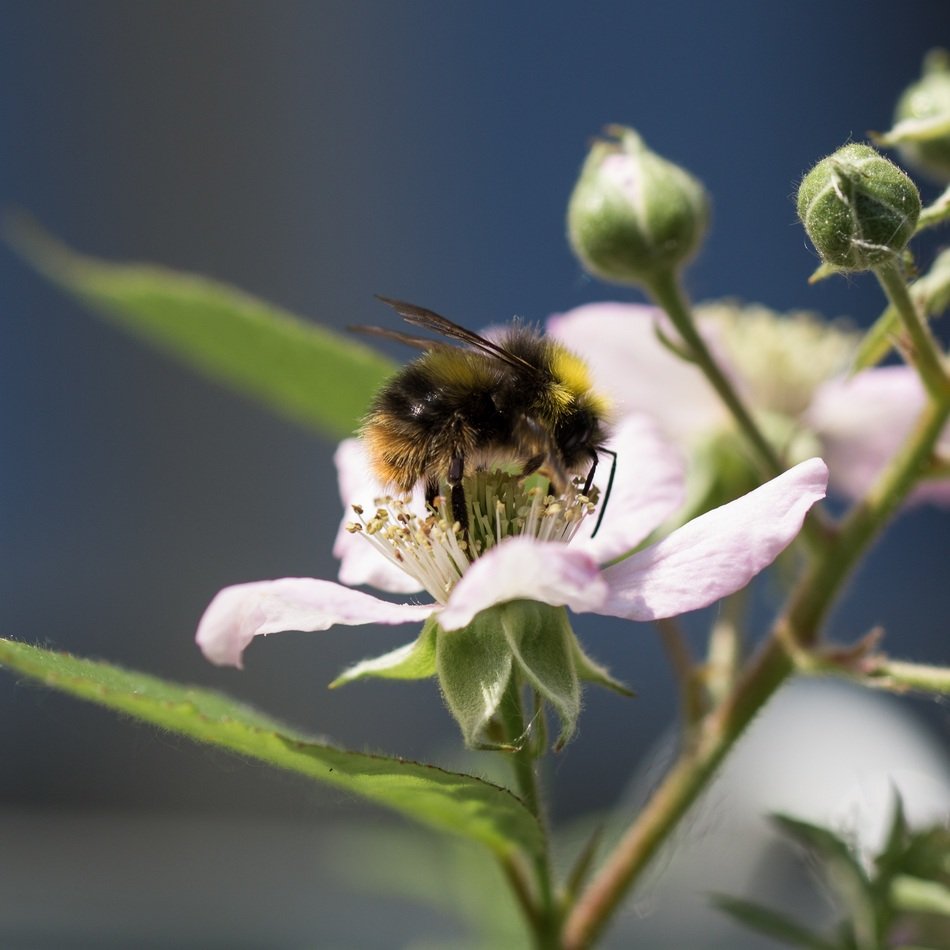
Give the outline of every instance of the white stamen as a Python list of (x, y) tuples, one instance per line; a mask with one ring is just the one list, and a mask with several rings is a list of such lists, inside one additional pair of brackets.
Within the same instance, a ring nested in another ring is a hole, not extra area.
[(352, 506), (358, 520), (347, 526), (347, 530), (361, 534), (384, 556), (414, 578), (440, 603), (446, 603), (450, 592), (473, 560), (505, 538), (526, 535), (544, 541), (568, 543), (586, 516), (594, 510), (596, 502), (580, 493), (577, 485), (572, 485), (563, 496), (554, 497), (538, 486), (526, 488), (524, 482), (515, 475), (495, 471), (476, 473), (463, 481), (469, 525), (467, 538), (462, 536), (461, 525), (453, 520), (445, 496), (436, 497), (434, 506), (423, 515), (410, 510), (408, 500), (386, 496), (374, 500), (375, 513), (367, 519), (362, 506)]

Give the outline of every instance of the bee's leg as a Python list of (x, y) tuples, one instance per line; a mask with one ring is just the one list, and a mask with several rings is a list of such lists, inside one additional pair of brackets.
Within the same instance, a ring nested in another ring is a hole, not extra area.
[(467, 538), (469, 524), (462, 478), (464, 470), (464, 455), (458, 454), (452, 457), (447, 474), (447, 481), (450, 487), (450, 495), (453, 520), (460, 525), (460, 534), (461, 538)]
[(596, 451), (591, 450), (590, 455), (591, 455), (592, 463), (584, 484), (583, 495), (588, 496), (593, 483), (594, 478), (598, 463), (598, 456)]
[[(599, 503), (600, 507), (596, 523), (591, 535), (592, 539), (596, 535), (603, 519), (612, 488), (616, 469), (617, 459), (617, 455), (614, 451), (601, 446), (598, 451), (606, 453), (612, 457), (612, 461), (606, 487)], [(593, 463), (585, 485), (585, 495), (587, 494), (592, 483), (597, 464), (597, 451), (592, 452), (593, 458)]]
[(523, 465), (521, 473), (522, 477), (527, 477), (533, 474), (539, 470), (546, 460), (546, 454), (539, 453), (528, 459)]
[(435, 511), (435, 501), (439, 494), (439, 481), (427, 478), (425, 486), (425, 502), (427, 507)]

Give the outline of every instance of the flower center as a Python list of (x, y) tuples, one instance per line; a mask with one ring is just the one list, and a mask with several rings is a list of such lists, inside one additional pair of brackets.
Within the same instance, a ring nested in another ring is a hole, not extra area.
[(468, 531), (452, 519), (448, 488), (436, 499), (433, 507), (420, 514), (408, 499), (386, 496), (374, 499), (375, 511), (369, 516), (361, 505), (352, 506), (358, 520), (349, 524), (346, 530), (361, 534), (386, 557), (417, 580), (438, 602), (445, 603), (451, 591), (472, 561), (506, 538), (526, 535), (544, 542), (570, 542), (585, 517), (596, 508), (597, 490), (585, 497), (573, 484), (563, 496), (548, 495), (547, 479), (537, 476), (526, 479), (500, 471), (480, 471), (462, 480), (468, 516)]
[(760, 306), (738, 307), (726, 303), (704, 305), (698, 309), (706, 318), (716, 321), (721, 342), (748, 386), (753, 404), (760, 409), (796, 418), (808, 406), (817, 386), (846, 369), (856, 349), (861, 335), (837, 323), (826, 323), (811, 313), (800, 311), (780, 315)]

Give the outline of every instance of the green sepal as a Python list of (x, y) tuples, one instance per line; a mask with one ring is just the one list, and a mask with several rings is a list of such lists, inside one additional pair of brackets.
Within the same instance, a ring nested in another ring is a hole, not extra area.
[(120, 328), (142, 338), (201, 373), (222, 382), (299, 423), (335, 437), (351, 434), (382, 382), (396, 369), (393, 363), (372, 349), (221, 282), (152, 265), (109, 263), (78, 254), (25, 220), (6, 227), (6, 236), (25, 259), (44, 276)]
[(906, 89), (901, 96), (895, 110), (894, 127), (878, 139), (881, 144), (897, 147), (904, 161), (920, 169), (937, 181), (947, 182), (950, 178), (950, 53), (940, 48), (929, 51), (925, 56), (921, 78)]
[(927, 229), (941, 225), (950, 221), (950, 185), (933, 202), (922, 209), (917, 225), (917, 233)]
[(557, 711), (562, 728), (554, 746), (555, 750), (561, 749), (574, 734), (581, 705), (581, 688), (574, 661), (574, 636), (564, 608), (523, 600), (506, 603), (499, 606), (500, 621), (521, 676)]
[(506, 690), (512, 673), (512, 652), (502, 625), (500, 608), (492, 608), (479, 613), (468, 626), (454, 631), (439, 630), (436, 641), (436, 669), (444, 699), (451, 713), (458, 723), (467, 747), (476, 748), (482, 745), (484, 731), (496, 713)]
[(306, 735), (222, 694), (208, 690), (190, 688), (122, 668), (0, 638), (0, 664), (49, 687), (114, 710), (200, 742), (207, 743), (341, 789), (394, 810), (423, 825), (480, 842), (499, 854), (510, 855), (516, 848), (535, 856), (543, 850), (541, 831), (536, 819), (511, 792), (474, 777), (393, 757), (351, 752)]
[(812, 285), (840, 274), (847, 272), (846, 269), (829, 263), (822, 263), (814, 270), (808, 278), (808, 283)]
[(430, 678), (436, 674), (436, 643), (438, 626), (434, 618), (428, 618), (418, 638), (414, 641), (378, 657), (361, 661), (349, 667), (329, 684), (329, 688), (335, 688), (359, 679), (371, 677), (393, 679), (414, 680)]
[(581, 705), (581, 688), (577, 662), (579, 656), (592, 679), (615, 686), (604, 670), (582, 655), (563, 608), (522, 600), (497, 605), (483, 611), (465, 628), (454, 631), (437, 631), (437, 672), (445, 701), (460, 727), (466, 744), (474, 748), (487, 747), (486, 731), (496, 714), (513, 675), (533, 688), (541, 699), (553, 707), (560, 721), (560, 732), (554, 748), (559, 749), (574, 735)]
[(635, 697), (636, 693), (625, 684), (612, 676), (606, 667), (591, 658), (583, 649), (575, 636), (573, 640), (573, 658), (578, 677), (583, 682), (589, 682), (609, 689), (629, 698)]

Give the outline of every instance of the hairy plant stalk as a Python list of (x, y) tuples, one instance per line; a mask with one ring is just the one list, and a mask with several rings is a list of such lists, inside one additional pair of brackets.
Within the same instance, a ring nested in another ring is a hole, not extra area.
[(519, 795), (540, 824), (544, 839), (544, 850), (533, 861), (534, 895), (529, 895), (524, 887), (515, 892), (526, 918), (537, 950), (554, 950), (558, 945), (558, 931), (560, 927), (560, 911), (553, 887), (549, 846), (549, 829), (537, 773), (537, 743), (531, 735), (523, 713), (522, 684), (519, 677), (513, 675), (499, 709), (506, 741), (514, 750), (509, 753)]
[(589, 947), (606, 926), (622, 900), (679, 821), (707, 785), (721, 762), (756, 714), (795, 668), (787, 643), (807, 651), (818, 641), (821, 624), (854, 567), (923, 473), (950, 413), (950, 392), (932, 398), (905, 443), (863, 501), (851, 510), (835, 539), (814, 552), (809, 568), (794, 590), (784, 611), (775, 623), (763, 648), (753, 657), (727, 697), (696, 726), (692, 742), (682, 750), (676, 762), (574, 906), (565, 923), (563, 946), (571, 950)]

